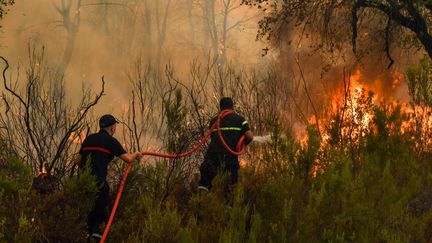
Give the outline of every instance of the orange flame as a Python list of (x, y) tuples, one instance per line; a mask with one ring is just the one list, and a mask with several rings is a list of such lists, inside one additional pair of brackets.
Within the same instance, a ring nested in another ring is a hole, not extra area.
[(80, 134), (75, 133), (77, 132), (72, 132), (69, 137), (68, 140), (72, 142), (74, 144), (81, 145), (85, 138), (86, 138), (86, 134), (83, 130)]
[[(372, 105), (384, 100), (385, 95), (384, 92), (391, 92), (398, 88), (405, 75), (396, 72), (392, 73), (392, 78), (391, 87), (385, 87), (386, 85), (381, 79), (369, 80), (363, 74), (360, 69), (356, 69), (336, 90), (332, 92), (329, 104), (330, 111), (324, 117), (318, 118), (314, 115), (311, 115), (308, 120), (309, 125), (315, 125), (319, 124), (319, 131), (324, 144), (325, 145), (330, 137), (325, 130), (326, 126), (332, 122), (335, 115), (341, 117), (343, 123), (348, 120), (352, 126), (350, 127), (342, 127), (340, 136), (353, 135), (358, 138), (364, 135), (371, 130), (370, 124), (374, 117), (372, 109), (369, 109)], [(298, 134), (302, 134), (298, 140), (304, 146), (307, 142), (307, 138), (305, 133), (296, 133)], [(354, 125), (359, 130), (352, 130)]]
[[(356, 141), (369, 132), (374, 128), (370, 126), (374, 118), (373, 105), (385, 105), (391, 112), (395, 107), (400, 107), (401, 113), (409, 117), (398, 127), (391, 127), (403, 134), (414, 131), (417, 135), (412, 138), (417, 146), (432, 151), (432, 108), (425, 104), (415, 105), (398, 100), (392, 96), (393, 92), (399, 87), (404, 79), (404, 74), (396, 72), (391, 73), (392, 80), (386, 84), (381, 79), (367, 80), (358, 68), (341, 86), (332, 93), (330, 101), (330, 112), (324, 117), (317, 119), (316, 115), (311, 115), (308, 120), (310, 126), (320, 124), (318, 129), (321, 134), (322, 144), (322, 148), (328, 143), (330, 136), (326, 130), (328, 126), (335, 122), (334, 115), (344, 122), (348, 122), (347, 126), (341, 125), (340, 134), (342, 138), (348, 136)], [(307, 134), (295, 132), (302, 135), (297, 138), (302, 146), (307, 145)], [(382, 102), (382, 104), (377, 103)]]

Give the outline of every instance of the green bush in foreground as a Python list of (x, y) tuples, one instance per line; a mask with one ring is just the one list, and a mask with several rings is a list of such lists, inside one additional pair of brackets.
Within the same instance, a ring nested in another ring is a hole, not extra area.
[[(170, 168), (166, 166), (145, 167), (135, 166), (126, 184), (125, 190), (108, 238), (110, 242), (329, 242), (432, 242), (432, 183), (431, 154), (424, 150), (420, 153), (416, 142), (409, 131), (401, 132), (399, 126), (406, 119), (397, 108), (375, 108), (371, 128), (353, 144), (341, 137), (333, 138), (334, 144), (319, 143), (319, 134), (313, 129), (309, 129), (309, 142), (302, 147), (289, 137), (283, 139), (276, 125), (272, 143), (264, 149), (260, 158), (253, 162), (256, 166), (241, 168), (240, 183), (225, 195), (226, 174), (220, 173), (214, 181), (214, 189), (210, 193), (198, 195), (192, 192), (187, 180), (176, 180), (175, 190), (163, 190), (163, 180)], [(85, 219), (94, 201), (94, 196), (97, 189), (93, 178), (88, 171), (62, 182), (60, 190), (47, 195), (38, 195), (31, 191), (31, 172), (19, 159), (9, 158), (0, 171), (0, 242), (80, 242), (86, 239)]]
[(32, 190), (32, 177), (30, 169), (21, 161), (15, 158), (6, 159), (5, 167), (0, 170), (0, 242), (75, 242), (85, 240), (86, 236), (85, 233), (86, 217), (92, 206), (95, 198), (95, 193), (97, 189), (94, 178), (90, 174), (88, 170), (75, 177), (70, 180), (64, 182), (62, 189), (46, 195), (40, 195)]

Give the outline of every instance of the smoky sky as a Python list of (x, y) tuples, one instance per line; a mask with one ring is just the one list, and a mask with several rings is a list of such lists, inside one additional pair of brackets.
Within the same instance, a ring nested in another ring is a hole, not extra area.
[[(379, 42), (371, 38), (367, 29), (360, 29), (359, 48), (376, 45), (375, 49), (371, 51), (360, 60), (352, 53), (349, 41), (344, 43), (339, 54), (331, 58), (325, 53), (317, 51), (312, 47), (317, 38), (312, 31), (307, 38), (300, 30), (289, 27), (277, 47), (263, 41), (256, 41), (260, 12), (253, 8), (240, 5), (240, 0), (225, 1), (211, 0), (110, 0), (81, 1), (75, 0), (18, 0), (3, 21), (1, 53), (9, 60), (12, 66), (26, 65), (29, 45), (45, 48), (47, 64), (54, 69), (63, 62), (69, 46), (71, 53), (64, 76), (72, 98), (80, 93), (83, 84), (97, 92), (102, 74), (107, 82), (106, 95), (98, 108), (107, 111), (117, 111), (130, 97), (131, 90), (127, 76), (138, 58), (145, 64), (159, 67), (162, 71), (167, 64), (173, 65), (177, 77), (188, 79), (191, 63), (195, 61), (206, 63), (216, 54), (226, 56), (226, 62), (232, 64), (237, 68), (256, 69), (265, 73), (270, 62), (287, 83), (300, 82), (299, 68), (303, 71), (306, 84), (314, 96), (317, 103), (323, 103), (331, 91), (342, 85), (342, 79), (360, 68), (362, 75), (361, 82), (367, 83), (384, 95), (408, 100), (403, 80), (398, 87), (390, 89), (395, 76), (405, 72), (407, 66), (415, 64), (418, 55), (409, 58), (405, 52), (395, 49), (391, 50), (396, 61), (391, 69), (387, 69), (388, 61)], [(264, 57), (262, 50), (271, 45), (271, 51)], [(345, 39), (350, 41), (349, 30)], [(59, 9), (68, 13), (62, 15)], [(229, 3), (229, 7), (222, 4)]]
[[(119, 106), (131, 91), (127, 79), (127, 73), (139, 57), (146, 64), (163, 68), (167, 64), (172, 64), (179, 76), (187, 76), (191, 63), (195, 60), (206, 62), (213, 53), (224, 49), (228, 62), (247, 67), (253, 67), (267, 60), (261, 56), (263, 43), (255, 40), (258, 18), (257, 11), (247, 6), (240, 6), (240, 1), (228, 1), (230, 6), (223, 6), (220, 1), (163, 0), (159, 1), (149, 0), (136, 1), (128, 0), (97, 1), (59, 0), (22, 0), (16, 2), (2, 21), (2, 31), (1, 52), (10, 62), (12, 69), (19, 65), (25, 67), (28, 57), (28, 47), (40, 48), (44, 47), (47, 64), (54, 69), (64, 61), (68, 48), (71, 50), (64, 75), (68, 87), (72, 96), (80, 93), (82, 84), (89, 86), (96, 91), (100, 84), (101, 75), (104, 75), (107, 82), (107, 92), (109, 102), (104, 102), (113, 109)], [(229, 13), (224, 15), (223, 9), (228, 9)], [(214, 5), (208, 4), (214, 1)]]

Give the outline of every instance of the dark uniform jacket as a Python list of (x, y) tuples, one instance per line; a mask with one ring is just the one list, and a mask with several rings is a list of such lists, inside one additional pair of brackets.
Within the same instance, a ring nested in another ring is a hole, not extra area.
[(122, 146), (117, 139), (108, 134), (105, 130), (101, 129), (98, 133), (92, 134), (85, 139), (79, 152), (81, 158), (80, 167), (83, 168), (86, 164), (88, 159), (90, 160), (90, 164), (91, 172), (96, 178), (97, 182), (101, 183), (105, 182), (107, 175), (107, 170), (109, 162), (113, 160), (114, 157), (118, 157), (126, 152)]
[[(227, 144), (232, 150), (236, 151), (236, 146), (241, 136), (246, 132), (250, 130), (249, 124), (244, 117), (238, 114), (229, 114), (222, 119), (220, 123), (220, 128), (224, 139)], [(229, 153), (224, 147), (221, 142), (218, 135), (217, 129), (214, 129), (211, 135), (211, 141), (207, 151), (208, 156), (210, 154), (220, 153), (225, 154)], [(210, 121), (210, 128), (217, 120), (217, 116)]]

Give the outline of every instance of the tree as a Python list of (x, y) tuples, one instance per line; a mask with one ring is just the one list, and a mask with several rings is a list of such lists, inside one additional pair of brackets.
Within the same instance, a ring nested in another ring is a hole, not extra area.
[(112, 43), (111, 47), (119, 58), (124, 58), (129, 59), (133, 52), (133, 43), (137, 34), (136, 28), (138, 23), (138, 19), (140, 12), (140, 8), (141, 2), (127, 0), (115, 1), (115, 2), (108, 0), (101, 0), (97, 2), (84, 3), (80, 5), (85, 8), (87, 13), (84, 17), (88, 20), (91, 20), (90, 25), (94, 31), (104, 37), (107, 37)]
[(75, 45), (76, 37), (80, 24), (80, 16), (81, 0), (78, 0), (76, 4), (75, 9), (72, 9), (72, 0), (61, 0), (61, 4), (62, 5), (58, 6), (54, 4), (54, 6), (57, 11), (62, 17), (63, 26), (64, 26), (67, 32), (67, 38), (66, 45), (62, 60), (58, 67), (57, 66), (56, 77), (57, 79), (61, 79), (63, 77), (72, 57), (72, 55)]
[[(37, 174), (42, 172), (51, 173), (55, 171), (58, 177), (62, 177), (73, 164), (71, 156), (78, 149), (74, 146), (74, 140), (80, 140), (80, 135), (87, 127), (86, 119), (91, 108), (97, 104), (104, 93), (104, 82), (103, 78), (100, 92), (94, 96), (89, 90), (83, 90), (83, 95), (74, 108), (66, 99), (66, 93), (64, 82), (60, 82), (47, 69), (44, 59), (44, 50), (29, 49), (29, 66), (26, 71), (25, 79), (21, 79), (18, 72), (16, 80), (12, 81), (7, 79), (6, 75), (9, 65), (6, 59), (0, 56), (5, 64), (3, 71), (3, 84), (6, 92), (1, 93), (5, 111), (0, 114), (0, 127), (4, 128), (6, 140), (8, 148), (21, 158), (32, 167), (34, 173)], [(23, 83), (24, 87), (17, 85)]]
[(252, 16), (243, 15), (240, 19), (234, 21), (230, 21), (234, 11), (238, 10), (241, 6), (240, 2), (236, 0), (225, 0), (221, 1), (209, 0), (198, 2), (202, 10), (202, 15), (204, 30), (208, 37), (205, 41), (210, 40), (210, 47), (212, 51), (211, 53), (215, 63), (222, 67), (227, 63), (227, 48), (229, 36), (229, 32), (252, 19), (254, 17)]
[(5, 9), (9, 6), (14, 4), (14, 0), (0, 0), (0, 19), (2, 19), (6, 13), (7, 13), (8, 9)]
[[(268, 14), (260, 21), (259, 26), (258, 38), (266, 37), (270, 40), (279, 41), (286, 32), (288, 27), (300, 27), (301, 33), (310, 32), (319, 34), (321, 42), (317, 46), (325, 45), (333, 49), (341, 41), (348, 41), (343, 36), (350, 32), (351, 42), (353, 52), (357, 53), (357, 44), (359, 37), (359, 30), (364, 29), (371, 30), (380, 35), (383, 41), (383, 49), (386, 53), (390, 61), (389, 67), (393, 64), (393, 60), (391, 56), (390, 49), (392, 43), (397, 43), (401, 44), (404, 40), (414, 37), (415, 42), (422, 46), (429, 56), (432, 57), (432, 36), (430, 31), (430, 27), (432, 14), (432, 1), (398, 0), (336, 0), (328, 1), (322, 0), (316, 1), (312, 0), (302, 1), (293, 0), (281, 1), (257, 0), (243, 0), (243, 4), (256, 6)], [(367, 35), (370, 33), (366, 32), (363, 34)], [(392, 38), (397, 35), (399, 38)]]
[[(105, 0), (99, 3), (83, 4), (83, 6), (98, 5), (104, 8), (97, 8), (98, 11), (103, 11), (103, 20), (96, 23), (94, 27), (97, 32), (100, 28), (100, 24), (104, 25), (105, 34), (111, 35), (114, 46), (120, 55), (129, 58), (131, 54), (136, 54), (132, 48), (137, 48), (141, 51), (146, 54), (146, 61), (149, 63), (153, 62), (159, 68), (166, 44), (170, 26), (172, 22), (172, 16), (173, 11), (171, 11), (179, 1), (166, 0), (157, 1), (147, 0), (137, 1), (125, 0), (118, 2), (107, 1)], [(107, 7), (110, 7), (108, 12)]]

